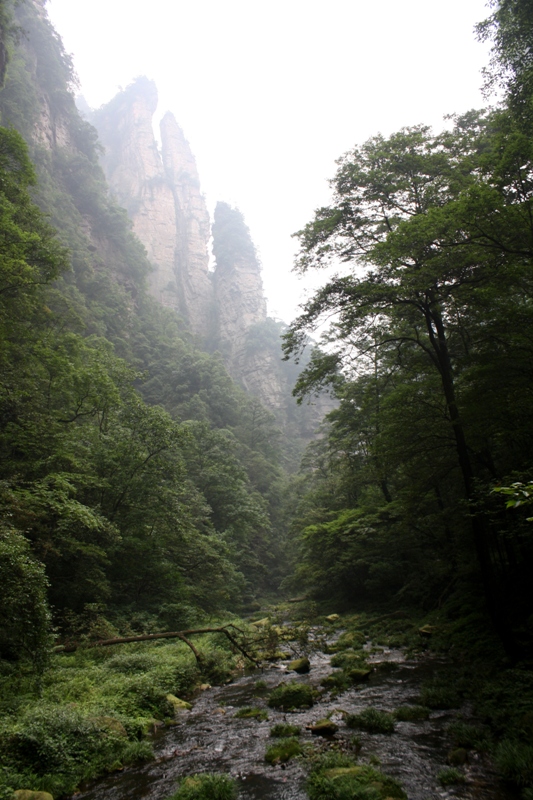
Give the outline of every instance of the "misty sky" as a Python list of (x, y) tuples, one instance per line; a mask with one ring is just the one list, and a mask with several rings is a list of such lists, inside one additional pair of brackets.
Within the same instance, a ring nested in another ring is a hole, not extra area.
[(488, 47), (476, 42), (472, 27), (489, 14), (484, 0), (387, 0), (371, 3), (366, 0), (268, 0), (48, 0), (48, 14), (73, 58), (84, 96), (92, 107), (100, 107), (140, 74), (156, 80), (160, 101), (158, 116), (171, 109), (191, 144), (211, 214), (217, 199), (237, 205), (244, 214), (263, 264), (263, 276), (270, 314), (290, 322), (303, 295), (303, 281), (290, 273), (296, 242), (289, 236), (311, 219), (314, 209), (329, 200), (328, 180), (335, 172), (335, 158), (376, 133), (390, 134), (402, 126), (425, 123), (441, 129), (444, 115), (483, 106), (480, 69), (488, 63)]

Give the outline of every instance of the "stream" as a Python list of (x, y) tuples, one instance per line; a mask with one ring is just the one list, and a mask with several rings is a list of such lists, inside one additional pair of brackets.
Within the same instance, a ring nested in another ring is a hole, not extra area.
[[(361, 745), (359, 760), (363, 763), (379, 764), (379, 769), (400, 781), (410, 800), (433, 800), (452, 797), (467, 800), (511, 800), (515, 797), (501, 783), (484, 757), (472, 752), (464, 768), (466, 784), (443, 788), (438, 781), (438, 772), (447, 767), (446, 758), (452, 744), (446, 733), (447, 725), (459, 715), (468, 721), (468, 709), (449, 711), (432, 711), (427, 721), (397, 722), (394, 734), (371, 734), (346, 728), (342, 712), (357, 713), (370, 706), (390, 712), (402, 705), (416, 704), (421, 684), (431, 676), (439, 665), (438, 660), (430, 656), (408, 661), (400, 650), (383, 648), (382, 652), (371, 652), (368, 661), (378, 667), (367, 682), (356, 686), (334, 698), (327, 692), (312, 708), (289, 713), (267, 708), (268, 693), (283, 681), (300, 681), (319, 688), (321, 680), (332, 672), (329, 655), (319, 652), (310, 654), (311, 670), (306, 676), (287, 671), (287, 661), (237, 678), (230, 684), (205, 690), (194, 702), (192, 710), (179, 712), (176, 724), (159, 730), (154, 736), (155, 761), (115, 773), (92, 784), (88, 790), (76, 795), (76, 800), (164, 800), (173, 793), (180, 778), (197, 772), (226, 772), (238, 779), (240, 800), (307, 800), (305, 759), (294, 759), (283, 765), (270, 766), (264, 759), (266, 748), (275, 741), (268, 734), (275, 723), (287, 722), (302, 727), (301, 741), (325, 748), (340, 744), (354, 755), (351, 741), (356, 733)], [(332, 740), (314, 736), (305, 728), (330, 714), (340, 728)], [(268, 710), (268, 720), (262, 722), (252, 718), (234, 718), (238, 709), (252, 706)], [(383, 667), (383, 662), (394, 662), (389, 669)]]

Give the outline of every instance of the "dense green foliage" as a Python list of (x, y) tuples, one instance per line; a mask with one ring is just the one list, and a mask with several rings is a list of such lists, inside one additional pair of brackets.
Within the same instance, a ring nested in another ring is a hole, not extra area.
[[(107, 635), (114, 630), (174, 629), (195, 624), (204, 612), (237, 607), (276, 586), (280, 576), (280, 548), (275, 527), (285, 524), (279, 499), (284, 480), (272, 417), (232, 382), (219, 357), (199, 352), (179, 318), (147, 296), (145, 282), (150, 266), (125, 214), (110, 198), (99, 163), (96, 131), (78, 115), (71, 89), (75, 82), (72, 63), (48, 21), (32, 3), (24, 3), (14, 10), (24, 35), (13, 50), (0, 100), (0, 129), (0, 214), (2, 265), (0, 280), (0, 363), (3, 378), (0, 393), (0, 508), (5, 524), (4, 544), (26, 581), (28, 629), (2, 638), (2, 657), (43, 659), (50, 607), (60, 636)], [(16, 591), (4, 583), (3, 616), (16, 602)], [(47, 111), (35, 128), (39, 107)]]
[[(153, 757), (152, 746), (142, 737), (156, 724), (174, 717), (173, 697), (189, 694), (197, 685), (212, 678), (215, 666), (220, 679), (226, 679), (235, 662), (231, 653), (212, 636), (196, 637), (196, 644), (204, 657), (205, 668), (197, 663), (190, 649), (183, 642), (139, 644), (96, 650), (81, 650), (74, 654), (54, 656), (49, 670), (43, 676), (40, 696), (36, 698), (30, 676), (16, 672), (15, 667), (1, 661), (0, 682), (0, 796), (11, 797), (13, 789), (47, 790), (55, 796), (71, 794), (80, 783), (106, 770), (119, 768), (126, 764), (147, 760)], [(5, 796), (3, 787), (10, 787)]]
[(483, 597), (495, 626), (511, 658), (522, 658), (530, 642), (532, 540), (525, 514), (508, 514), (491, 491), (496, 483), (508, 484), (530, 474), (532, 445), (531, 360), (532, 234), (531, 138), (508, 110), (484, 114), (471, 112), (454, 120), (454, 128), (436, 136), (424, 125), (402, 130), (388, 138), (377, 136), (339, 159), (332, 205), (318, 210), (313, 221), (300, 232), (300, 270), (337, 265), (340, 271), (308, 303), (285, 337), (286, 354), (299, 353), (311, 331), (332, 313), (335, 320), (326, 337), (325, 354), (317, 354), (298, 379), (296, 391), (302, 395), (331, 385), (340, 400), (340, 408), (329, 415), (328, 437), (314, 449), (307, 477), (315, 485), (302, 496), (298, 523), (301, 579), (320, 596), (336, 596), (340, 602), (369, 601), (397, 597), (429, 608), (457, 591)]

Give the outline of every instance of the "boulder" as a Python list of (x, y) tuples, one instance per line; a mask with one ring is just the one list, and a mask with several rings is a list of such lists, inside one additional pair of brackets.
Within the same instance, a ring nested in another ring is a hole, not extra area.
[(325, 737), (330, 737), (334, 735), (338, 730), (338, 726), (333, 722), (326, 718), (318, 721), (312, 725), (306, 726), (306, 729), (311, 731), (312, 735), (317, 735)]
[(179, 698), (172, 694), (167, 694), (166, 697), (167, 701), (173, 706), (175, 712), (183, 710), (189, 710), (193, 707), (191, 704)]
[(353, 668), (345, 671), (349, 679), (353, 683), (359, 683), (368, 680), (372, 670), (368, 668)]
[(310, 669), (310, 663), (308, 657), (304, 657), (291, 661), (288, 666), (287, 669), (291, 671), (294, 671), (300, 674), (304, 674), (309, 673)]

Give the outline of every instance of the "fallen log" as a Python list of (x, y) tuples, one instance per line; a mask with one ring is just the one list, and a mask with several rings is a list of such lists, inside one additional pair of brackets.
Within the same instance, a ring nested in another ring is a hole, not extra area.
[(194, 654), (197, 662), (202, 662), (202, 655), (188, 638), (190, 636), (195, 634), (216, 633), (221, 633), (225, 635), (236, 649), (246, 658), (259, 667), (260, 663), (247, 652), (232, 633), (227, 628), (231, 628), (241, 633), (243, 632), (236, 625), (231, 624), (227, 626), (192, 629), (181, 631), (164, 632), (149, 634), (144, 634), (100, 640), (93, 642), (81, 643), (71, 643), (54, 647), (54, 652), (61, 653), (69, 653), (74, 652), (81, 647), (91, 648), (111, 646), (120, 644), (136, 642), (151, 641), (168, 638), (178, 638), (188, 645)]

